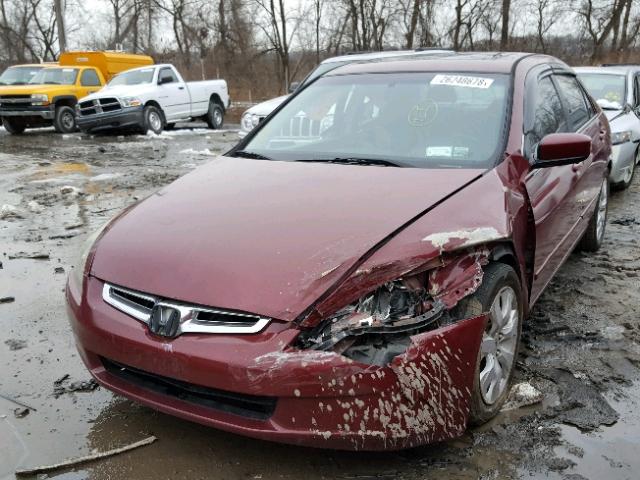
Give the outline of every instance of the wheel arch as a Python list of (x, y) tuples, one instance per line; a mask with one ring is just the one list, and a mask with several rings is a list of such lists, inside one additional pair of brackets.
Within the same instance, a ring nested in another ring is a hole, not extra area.
[(214, 101), (213, 102), (218, 104), (223, 110), (223, 112), (226, 112), (226, 109), (223, 102), (221, 98), (217, 93), (213, 93), (210, 97), (210, 101)]
[(59, 96), (53, 97), (51, 102), (56, 108), (60, 106), (67, 106), (73, 108), (78, 103), (78, 99), (74, 96), (70, 95), (63, 95)]

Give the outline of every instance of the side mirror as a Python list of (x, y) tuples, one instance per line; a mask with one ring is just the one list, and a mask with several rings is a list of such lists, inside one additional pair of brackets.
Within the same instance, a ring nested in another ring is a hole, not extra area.
[(587, 135), (576, 133), (556, 133), (547, 135), (542, 139), (538, 145), (535, 157), (535, 161), (531, 168), (542, 168), (580, 163), (589, 157), (591, 153), (591, 138)]
[(160, 77), (158, 80), (158, 85), (163, 85), (169, 83), (173, 82), (172, 81), (171, 77)]
[(292, 82), (289, 86), (289, 93), (293, 93), (299, 88), (300, 84), (300, 82)]

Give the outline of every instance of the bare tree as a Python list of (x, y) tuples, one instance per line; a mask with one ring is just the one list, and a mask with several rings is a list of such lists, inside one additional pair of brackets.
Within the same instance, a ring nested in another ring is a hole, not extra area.
[(58, 35), (58, 40), (60, 52), (66, 51), (67, 47), (66, 37), (65, 22), (65, 5), (64, 0), (54, 0), (54, 8), (56, 21), (57, 25)]
[(594, 61), (600, 57), (602, 53), (603, 47), (616, 26), (619, 24), (621, 15), (628, 0), (599, 1), (597, 0), (583, 0), (578, 11), (592, 43), (591, 56), (591, 60)]

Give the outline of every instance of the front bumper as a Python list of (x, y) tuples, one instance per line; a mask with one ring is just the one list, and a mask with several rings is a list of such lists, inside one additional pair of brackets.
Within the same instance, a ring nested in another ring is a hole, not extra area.
[(636, 152), (638, 148), (638, 143), (629, 141), (624, 143), (612, 146), (611, 158), (612, 160), (612, 167), (609, 176), (610, 182), (614, 184), (623, 182), (627, 174), (636, 160)]
[[(70, 280), (66, 292), (70, 320), (80, 355), (93, 376), (104, 387), (138, 402), (172, 415), (246, 436), (300, 445), (351, 450), (378, 450), (406, 448), (459, 436), (466, 430), (478, 351), (486, 317), (477, 317), (413, 337), (408, 350), (384, 367), (362, 364), (332, 352), (302, 351), (288, 347), (300, 332), (286, 323), (274, 321), (261, 333), (249, 335), (219, 335), (185, 334), (171, 341), (152, 336), (145, 325), (106, 304), (102, 299), (102, 281), (89, 276), (85, 281), (84, 293)], [(197, 389), (210, 389), (250, 401), (264, 401), (274, 407), (262, 416), (195, 401), (182, 395), (175, 395), (146, 386), (114, 370), (114, 365), (126, 366), (143, 375), (177, 381)]]
[(144, 122), (143, 107), (136, 107), (134, 108), (125, 108), (116, 112), (102, 113), (86, 116), (77, 115), (76, 119), (78, 127), (83, 131), (88, 132), (93, 132), (102, 130), (124, 128), (138, 126), (142, 126)]
[(4, 107), (0, 107), (0, 117), (32, 117), (41, 118), (45, 120), (53, 120), (55, 116), (55, 109), (51, 106), (29, 106), (27, 107), (20, 107), (19, 109), (16, 107), (10, 108)]

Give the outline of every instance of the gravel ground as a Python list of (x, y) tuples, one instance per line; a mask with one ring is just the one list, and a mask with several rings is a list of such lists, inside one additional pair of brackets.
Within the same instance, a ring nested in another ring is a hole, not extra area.
[[(0, 464), (0, 479), (12, 479), (15, 468), (47, 464), (124, 445), (152, 434), (159, 439), (152, 446), (42, 478), (69, 479), (136, 479), (201, 478), (232, 479), (337, 479), (396, 478), (416, 479), (539, 478), (566, 479), (635, 479), (640, 465), (640, 346), (640, 251), (636, 239), (640, 231), (640, 175), (628, 191), (613, 195), (605, 246), (597, 255), (574, 252), (537, 305), (525, 327), (517, 378), (526, 401), (535, 387), (543, 395), (540, 403), (518, 408), (519, 395), (514, 395), (512, 407), (487, 424), (454, 441), (395, 453), (377, 454), (323, 451), (273, 444), (232, 435), (173, 418), (117, 397), (92, 383), (77, 354), (66, 318), (63, 293), (65, 279), (86, 236), (127, 205), (147, 195), (231, 147), (238, 139), (235, 129), (215, 131), (199, 128), (178, 130), (157, 136), (97, 137), (55, 134), (51, 129), (32, 132), (13, 138), (0, 129), (0, 226)], [(31, 407), (26, 410), (7, 397)]]

